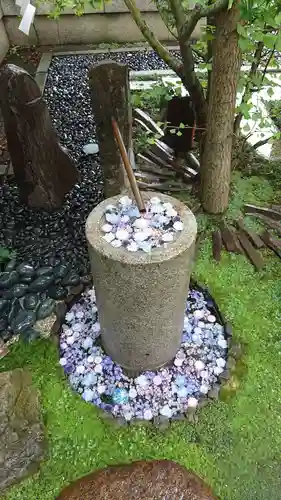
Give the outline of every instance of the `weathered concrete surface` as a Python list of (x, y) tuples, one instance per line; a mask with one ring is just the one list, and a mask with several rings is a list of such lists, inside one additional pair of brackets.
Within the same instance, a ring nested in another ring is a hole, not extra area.
[(97, 471), (82, 478), (73, 483), (62, 491), (57, 500), (131, 500), (135, 499), (142, 500), (216, 500), (209, 487), (195, 474), (180, 465), (168, 460), (156, 460), (154, 461), (140, 461), (127, 465), (113, 466)]
[(40, 417), (38, 394), (35, 388), (32, 386), (30, 374), (22, 369), (16, 369), (12, 371), (0, 373), (0, 492), (4, 489), (37, 470), (44, 454), (45, 444), (43, 428)]
[[(172, 360), (180, 345), (184, 319), (185, 306), (194, 256), (194, 250), (197, 227), (195, 217), (189, 209), (177, 200), (166, 195), (157, 193), (161, 200), (172, 202), (183, 220), (184, 228), (176, 240), (164, 248), (155, 249), (149, 254), (142, 252), (131, 253), (123, 248), (115, 249), (103, 239), (100, 228), (106, 206), (117, 201), (118, 197), (107, 199), (96, 207), (89, 216), (86, 223), (86, 231), (94, 285), (96, 292), (101, 328), (101, 335), (105, 350), (114, 360), (127, 370), (135, 373), (145, 370), (154, 370)], [(146, 200), (156, 194), (151, 192), (142, 194)]]

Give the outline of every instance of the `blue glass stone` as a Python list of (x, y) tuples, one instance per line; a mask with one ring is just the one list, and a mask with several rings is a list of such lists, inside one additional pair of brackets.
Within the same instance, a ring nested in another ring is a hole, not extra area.
[(112, 400), (114, 404), (118, 404), (118, 405), (127, 403), (129, 399), (128, 391), (124, 389), (118, 388), (116, 388), (113, 392), (112, 396)]
[(186, 381), (186, 377), (183, 375), (178, 375), (175, 380), (176, 385), (179, 387), (181, 387), (185, 385)]

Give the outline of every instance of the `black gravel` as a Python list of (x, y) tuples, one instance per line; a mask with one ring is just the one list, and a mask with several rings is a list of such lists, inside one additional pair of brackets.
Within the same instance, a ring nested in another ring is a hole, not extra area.
[[(49, 107), (53, 122), (58, 132), (62, 144), (67, 147), (75, 160), (81, 175), (81, 182), (72, 189), (61, 209), (51, 214), (41, 211), (34, 211), (20, 204), (16, 185), (13, 180), (7, 182), (0, 186), (0, 245), (16, 250), (18, 263), (22, 261), (35, 266), (42, 265), (55, 265), (61, 262), (68, 262), (81, 275), (87, 274), (89, 266), (84, 230), (85, 220), (89, 213), (103, 198), (103, 182), (98, 155), (92, 156), (86, 156), (83, 152), (83, 146), (90, 142), (95, 141), (95, 127), (91, 109), (88, 85), (88, 70), (95, 62), (109, 58), (109, 54), (63, 56), (53, 58), (50, 66), (44, 94), (45, 99)], [(111, 53), (110, 59), (128, 64), (131, 70), (165, 69), (167, 65), (152, 51), (139, 52)]]

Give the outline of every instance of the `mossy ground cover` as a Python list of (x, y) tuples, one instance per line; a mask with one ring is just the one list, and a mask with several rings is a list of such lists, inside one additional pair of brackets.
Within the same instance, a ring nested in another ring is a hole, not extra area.
[[(176, 422), (166, 432), (160, 432), (153, 428), (142, 426), (117, 429), (100, 419), (98, 411), (70, 390), (59, 366), (57, 350), (51, 342), (43, 340), (30, 344), (16, 344), (8, 356), (1, 361), (0, 370), (26, 366), (32, 373), (34, 382), (40, 390), (42, 409), (48, 443), (48, 455), (38, 474), (26, 480), (9, 491), (6, 498), (10, 500), (53, 500), (60, 489), (72, 480), (97, 468), (116, 463), (123, 463), (138, 459), (168, 458), (175, 460), (205, 477), (221, 500), (281, 500), (281, 391), (280, 376), (281, 354), (280, 335), (281, 305), (281, 261), (265, 252), (266, 266), (264, 271), (257, 274), (243, 256), (225, 253), (219, 266), (211, 257), (210, 238), (206, 238), (201, 245), (194, 274), (198, 280), (207, 284), (226, 317), (232, 324), (235, 338), (242, 343), (244, 352), (243, 360), (228, 389), (224, 390), (224, 399), (201, 410), (198, 423)], [(238, 216), (243, 203), (274, 201), (274, 193), (270, 184), (263, 179), (253, 178), (242, 179), (236, 175), (232, 190), (233, 194), (228, 217)], [(215, 222), (211, 218), (207, 223), (202, 218), (200, 225), (208, 227)]]

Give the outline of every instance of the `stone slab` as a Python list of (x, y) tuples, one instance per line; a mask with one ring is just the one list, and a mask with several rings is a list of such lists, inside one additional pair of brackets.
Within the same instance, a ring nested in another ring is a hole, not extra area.
[(31, 376), (27, 371), (20, 369), (16, 369), (12, 371), (0, 373), (0, 492), (15, 483), (34, 472), (38, 469), (40, 462), (44, 456), (45, 444), (44, 432), (40, 414), (38, 392), (32, 385)]
[[(104, 2), (104, 13), (119, 12), (128, 12), (128, 8), (126, 6), (124, 1), (122, 0), (113, 0), (108, 2)], [(157, 11), (157, 8), (155, 4), (152, 0), (136, 0), (135, 3), (137, 8), (142, 12), (150, 12)]]
[(1, 14), (0, 15), (0, 65), (7, 53), (9, 48), (9, 42), (5, 27)]
[(90, 214), (86, 223), (86, 235), (88, 243), (91, 266), (99, 311), (103, 345), (109, 355), (126, 370), (136, 373), (147, 370), (155, 370), (173, 359), (180, 345), (183, 327), (186, 300), (188, 292), (190, 276), (194, 261), (194, 251), (197, 228), (195, 217), (185, 205), (175, 199), (162, 193), (143, 193), (144, 200), (156, 195), (165, 202), (171, 202), (180, 215), (185, 228), (174, 241), (166, 247), (154, 249), (149, 254), (139, 251), (132, 254), (123, 248), (115, 249), (103, 239), (100, 226), (103, 222), (103, 214), (107, 205), (116, 203), (119, 197), (110, 198), (98, 205)]

